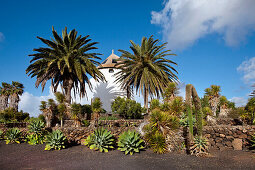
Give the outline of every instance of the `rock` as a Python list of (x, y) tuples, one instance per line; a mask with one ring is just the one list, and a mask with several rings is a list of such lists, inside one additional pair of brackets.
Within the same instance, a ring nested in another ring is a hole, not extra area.
[(242, 138), (246, 139), (247, 137), (247, 135), (246, 134), (243, 134), (239, 135), (239, 138)]
[(234, 137), (232, 136), (226, 136), (227, 139), (234, 139)]
[(226, 136), (224, 134), (220, 134), (220, 137), (223, 138)]
[(225, 146), (231, 147), (232, 146), (232, 142), (228, 141), (224, 143), (227, 145)]
[(242, 150), (242, 139), (236, 138), (235, 138), (232, 143), (234, 150)]

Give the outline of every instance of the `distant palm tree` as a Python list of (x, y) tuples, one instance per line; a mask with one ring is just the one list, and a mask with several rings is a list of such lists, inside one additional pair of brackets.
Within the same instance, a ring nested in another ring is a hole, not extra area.
[(211, 87), (210, 88), (206, 88), (205, 91), (205, 96), (208, 97), (209, 102), (214, 116), (216, 116), (217, 109), (220, 103), (220, 94), (221, 90), (220, 86), (215, 85), (211, 85)]
[(178, 80), (177, 76), (174, 73), (178, 73), (172, 65), (177, 65), (176, 63), (166, 58), (167, 56), (176, 54), (168, 53), (172, 50), (165, 50), (166, 46), (166, 42), (158, 46), (159, 40), (154, 40), (152, 36), (149, 38), (143, 37), (142, 40), (141, 45), (135, 44), (132, 40), (130, 41), (131, 45), (130, 48), (132, 51), (132, 53), (124, 50), (119, 50), (122, 54), (116, 66), (122, 70), (116, 74), (117, 78), (116, 81), (120, 83), (123, 89), (126, 89), (130, 87), (136, 89), (136, 94), (139, 89), (139, 93), (141, 92), (144, 97), (144, 104), (145, 108), (148, 108), (148, 99), (149, 95), (158, 97), (163, 94), (165, 87), (167, 87), (168, 83), (174, 81)]
[(15, 81), (12, 81), (12, 85), (11, 86), (9, 99), (10, 99), (9, 107), (15, 109), (13, 110), (18, 111), (18, 105), (20, 100), (19, 96), (23, 94), (24, 90), (24, 88), (23, 84), (20, 83)]
[(63, 126), (63, 120), (66, 115), (67, 115), (67, 110), (68, 112), (67, 106), (65, 102), (65, 96), (60, 92), (56, 92), (55, 95), (55, 97), (58, 103), (57, 107), (58, 111), (58, 116), (60, 120), (61, 126), (62, 128)]
[(174, 99), (179, 92), (178, 90), (180, 89), (178, 88), (176, 83), (174, 82), (170, 82), (166, 88), (165, 89), (163, 95), (165, 101), (170, 102)]
[(3, 110), (7, 109), (8, 107), (8, 101), (11, 91), (11, 85), (7, 83), (3, 82), (2, 83), (2, 87), (0, 87), (0, 111)]
[(40, 111), (42, 111), (43, 115), (45, 118), (46, 123), (46, 127), (51, 127), (51, 124), (54, 117), (55, 116), (56, 108), (57, 107), (54, 100), (52, 99), (48, 99), (47, 103), (46, 101), (41, 101), (41, 105), (39, 107)]
[(91, 90), (92, 86), (88, 76), (90, 76), (97, 81), (104, 81), (105, 79), (103, 75), (96, 66), (100, 63), (95, 60), (96, 59), (100, 60), (99, 53), (91, 52), (90, 51), (98, 48), (94, 46), (98, 42), (91, 42), (91, 39), (88, 39), (89, 35), (82, 37), (81, 35), (77, 36), (77, 31), (74, 29), (67, 34), (67, 27), (62, 32), (62, 37), (60, 37), (54, 29), (52, 31), (54, 39), (50, 40), (45, 39), (40, 37), (36, 37), (48, 46), (34, 49), (37, 53), (29, 55), (34, 57), (30, 62), (30, 66), (26, 70), (26, 72), (29, 76), (38, 78), (35, 84), (36, 88), (41, 84), (43, 91), (47, 81), (51, 79), (51, 84), (55, 93), (59, 84), (64, 91), (67, 103), (71, 104), (71, 90), (74, 89), (74, 94), (79, 93), (81, 97), (86, 96), (85, 83)]

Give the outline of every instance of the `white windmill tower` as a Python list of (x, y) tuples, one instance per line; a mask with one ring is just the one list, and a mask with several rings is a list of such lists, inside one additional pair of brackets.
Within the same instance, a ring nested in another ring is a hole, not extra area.
[(120, 70), (114, 66), (117, 64), (117, 59), (119, 59), (119, 56), (115, 55), (113, 50), (112, 49), (112, 54), (101, 63), (98, 67), (98, 68), (102, 73), (105, 76), (106, 82), (101, 82), (97, 83), (94, 89), (93, 97), (99, 97), (101, 100), (103, 104), (103, 108), (108, 112), (106, 113), (111, 113), (111, 104), (114, 100), (115, 98), (119, 96), (122, 97), (126, 97), (127, 95), (127, 90), (122, 90), (120, 84), (115, 82), (116, 78), (115, 74)]

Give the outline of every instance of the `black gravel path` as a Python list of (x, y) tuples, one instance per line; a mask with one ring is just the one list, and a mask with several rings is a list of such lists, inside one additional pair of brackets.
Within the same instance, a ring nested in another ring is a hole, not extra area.
[(206, 158), (199, 158), (184, 154), (170, 153), (162, 155), (155, 154), (149, 150), (141, 152), (140, 154), (136, 154), (132, 156), (123, 154), (122, 152), (116, 150), (105, 153), (101, 153), (91, 150), (84, 146), (76, 146), (58, 151), (44, 151), (44, 145), (31, 146), (27, 144), (14, 144), (6, 145), (3, 140), (0, 143), (0, 169), (62, 169), (101, 169), (108, 170), (106, 169), (127, 170), (144, 170), (157, 169), (161, 170), (170, 169), (229, 169), (233, 170), (238, 169), (255, 169), (255, 156), (252, 152), (236, 151), (225, 151), (221, 152), (217, 151), (212, 153), (212, 157)]

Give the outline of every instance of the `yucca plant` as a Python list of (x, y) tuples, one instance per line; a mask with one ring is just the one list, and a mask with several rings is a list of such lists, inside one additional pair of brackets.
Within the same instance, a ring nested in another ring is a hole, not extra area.
[(157, 131), (153, 134), (150, 134), (150, 137), (146, 137), (150, 140), (148, 140), (149, 145), (152, 149), (154, 153), (162, 154), (167, 152), (167, 146), (165, 136), (161, 133)]
[(191, 155), (200, 156), (208, 154), (208, 140), (206, 138), (199, 136), (197, 136), (193, 139), (195, 140), (191, 142), (190, 151)]
[(66, 147), (66, 138), (60, 130), (56, 130), (51, 133), (49, 133), (46, 137), (46, 143), (45, 150), (49, 150), (53, 149), (56, 150), (60, 150)]
[(43, 144), (44, 137), (43, 130), (44, 126), (45, 128), (45, 123), (43, 121), (39, 120), (35, 120), (31, 121), (28, 127), (30, 133), (31, 134), (27, 135), (27, 140), (28, 144), (33, 145), (39, 144)]
[(252, 136), (251, 134), (251, 141), (250, 139), (251, 144), (251, 148), (253, 148), (254, 150), (255, 146), (255, 132)]
[(13, 128), (11, 129), (10, 129), (6, 132), (5, 137), (6, 144), (13, 143), (18, 143), (19, 145), (21, 136), (21, 131), (17, 128)]
[(108, 152), (108, 150), (114, 148), (113, 146), (114, 144), (114, 139), (111, 133), (111, 132), (106, 129), (102, 128), (98, 128), (90, 135), (84, 140), (83, 144), (88, 146), (90, 149), (99, 150), (101, 152)]
[(146, 148), (144, 146), (144, 142), (140, 137), (139, 133), (135, 132), (137, 131), (131, 131), (129, 130), (124, 132), (120, 135), (117, 144), (118, 142), (118, 150), (125, 152), (126, 156), (127, 154), (134, 155), (132, 154), (136, 152), (139, 153), (142, 149)]

